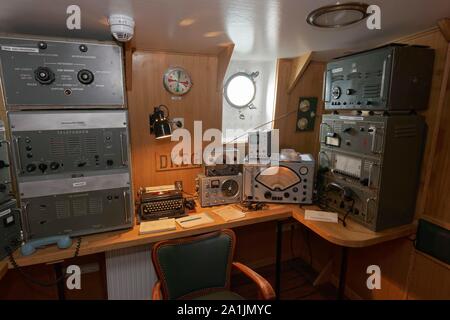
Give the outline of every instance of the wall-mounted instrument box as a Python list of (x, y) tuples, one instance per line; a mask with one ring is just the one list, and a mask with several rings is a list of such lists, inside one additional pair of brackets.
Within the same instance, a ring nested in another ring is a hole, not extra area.
[(68, 110), (66, 111), (30, 111), (8, 112), (9, 121), (11, 128), (12, 142), (16, 163), (15, 168), (18, 177), (39, 177), (51, 175), (74, 174), (89, 171), (116, 170), (128, 170), (128, 157), (127, 112), (123, 110), (108, 110), (82, 111)]
[(311, 154), (297, 154), (295, 159), (287, 160), (281, 160), (277, 166), (269, 164), (244, 164), (244, 186), (243, 197), (244, 201), (261, 202), (286, 203), (295, 203), (308, 204), (312, 203), (313, 196), (315, 169), (315, 161)]
[(336, 59), (328, 63), (325, 74), (324, 96), (325, 110), (367, 110), (390, 111), (405, 111), (423, 109), (427, 108), (431, 84), (434, 59), (434, 50), (429, 48), (394, 44)]
[(422, 116), (414, 115), (366, 116), (323, 115), (320, 136), (321, 149), (319, 155), (319, 200), (323, 206), (348, 216), (354, 220), (375, 231), (410, 223), (414, 216), (416, 196), (420, 173), (422, 155), (425, 138), (425, 122)]
[(128, 123), (126, 110), (76, 110), (48, 111), (28, 111), (8, 112), (9, 122), (11, 128), (13, 156), (21, 207), (25, 240), (67, 234), (73, 236), (131, 227), (133, 223), (133, 214), (129, 162)]
[(10, 200), (0, 205), (0, 259), (2, 259), (8, 255), (7, 247), (12, 252), (20, 246), (22, 242), (22, 236), (20, 218), (20, 211), (17, 207), (17, 203), (16, 200)]
[(134, 222), (134, 216), (130, 192), (130, 174), (126, 171), (118, 172), (117, 170), (109, 172), (99, 172), (73, 177), (53, 179), (49, 176), (45, 179), (28, 179), (19, 183), (19, 188), (21, 196), (22, 216), (23, 228), (25, 240), (29, 240), (59, 235), (65, 235), (76, 236), (127, 228), (132, 227)]
[(114, 42), (96, 42), (33, 38), (0, 37), (0, 72), (5, 105), (8, 110), (21, 109), (28, 109), (99, 108), (123, 108), (125, 104), (123, 69), (122, 48)]
[(3, 123), (0, 119), (0, 204), (5, 202), (9, 200), (13, 197), (12, 189), (11, 170), (10, 172), (11, 166), (10, 149), (9, 142), (6, 138), (5, 132), (5, 128)]

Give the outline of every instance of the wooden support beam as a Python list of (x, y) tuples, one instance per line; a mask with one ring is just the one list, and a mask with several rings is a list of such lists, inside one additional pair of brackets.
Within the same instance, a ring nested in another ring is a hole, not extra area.
[(314, 281), (313, 284), (313, 286), (318, 286), (328, 282), (330, 282), (331, 277), (332, 273), (333, 259), (331, 259), (321, 271)]
[(439, 20), (437, 23), (440, 30), (447, 42), (450, 42), (450, 18), (446, 18)]
[(234, 44), (232, 43), (227, 46), (221, 51), (219, 52), (218, 57), (217, 79), (217, 91), (221, 91), (223, 87), (224, 78), (234, 49)]
[(287, 90), (288, 94), (292, 92), (296, 85), (308, 66), (311, 60), (312, 56), (312, 52), (308, 52), (303, 55), (293, 59), (292, 64), (290, 76)]

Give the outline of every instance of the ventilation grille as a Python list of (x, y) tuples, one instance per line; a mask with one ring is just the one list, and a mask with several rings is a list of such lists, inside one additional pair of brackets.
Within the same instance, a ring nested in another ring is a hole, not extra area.
[(83, 216), (88, 214), (87, 198), (85, 197), (80, 197), (82, 198), (72, 199), (72, 208), (73, 216), (76, 217)]
[(394, 128), (394, 134), (395, 138), (404, 138), (415, 137), (417, 134), (417, 129), (415, 125), (399, 125)]
[(347, 80), (360, 79), (361, 79), (361, 73), (359, 72), (353, 72), (347, 75)]
[(91, 197), (89, 200), (89, 205), (88, 203), (89, 209), (89, 214), (99, 214), (103, 212), (102, 198), (100, 197)]
[(94, 136), (90, 136), (92, 137), (86, 137), (85, 140), (85, 147), (86, 153), (91, 154), (96, 154), (97, 152), (97, 138)]
[(70, 216), (70, 201), (66, 200), (59, 200), (61, 201), (56, 201), (55, 207), (56, 209), (56, 213), (57, 219), (62, 219), (69, 218)]
[(332, 82), (339, 81), (345, 80), (344, 79), (344, 75), (340, 74), (342, 75), (333, 75), (331, 79), (332, 79)]
[(363, 94), (365, 98), (376, 98), (380, 97), (381, 91), (381, 85), (379, 84), (375, 84), (371, 85), (365, 85), (363, 90)]
[(80, 137), (70, 137), (68, 138), (67, 139), (66, 148), (66, 152), (69, 156), (70, 155), (76, 156), (81, 154), (81, 141)]
[(376, 70), (378, 71), (367, 72), (365, 73), (365, 77), (366, 79), (373, 78), (377, 78), (382, 76), (382, 70)]
[(65, 153), (64, 146), (64, 139), (61, 137), (53, 137), (51, 138), (50, 139), (50, 152), (53, 157), (63, 157)]

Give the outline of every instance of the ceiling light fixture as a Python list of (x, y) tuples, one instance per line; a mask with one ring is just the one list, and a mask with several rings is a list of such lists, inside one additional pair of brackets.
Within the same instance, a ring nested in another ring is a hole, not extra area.
[(307, 19), (307, 23), (314, 26), (324, 28), (336, 28), (346, 26), (357, 23), (367, 18), (370, 14), (367, 13), (368, 5), (364, 3), (350, 2), (349, 3), (345, 3), (321, 7), (313, 11), (308, 15)]

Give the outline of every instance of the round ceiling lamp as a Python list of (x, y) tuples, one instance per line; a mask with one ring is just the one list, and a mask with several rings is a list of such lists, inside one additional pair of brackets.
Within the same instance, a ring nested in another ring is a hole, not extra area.
[(314, 26), (324, 28), (336, 28), (346, 26), (357, 23), (363, 20), (369, 16), (367, 12), (368, 5), (363, 3), (350, 2), (352, 3), (345, 3), (321, 7), (313, 11), (308, 15), (307, 19), (307, 23)]

